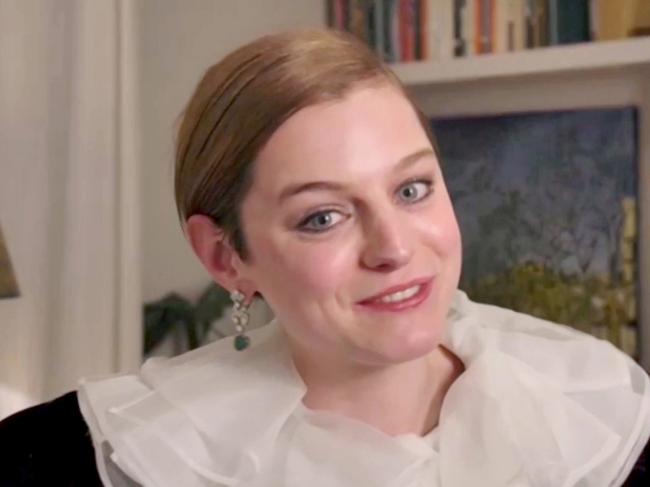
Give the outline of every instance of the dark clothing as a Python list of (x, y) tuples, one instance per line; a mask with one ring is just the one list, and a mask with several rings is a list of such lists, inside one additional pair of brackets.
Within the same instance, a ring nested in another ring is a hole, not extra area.
[[(0, 422), (0, 487), (34, 486), (83, 487), (102, 486), (96, 467), (94, 450), (88, 429), (79, 409), (76, 392), (71, 392), (52, 401), (22, 411)], [(650, 461), (650, 441), (644, 449), (623, 487), (650, 487), (650, 474), (648, 470)]]
[(29, 486), (86, 487), (102, 486), (96, 467), (94, 450), (89, 431), (79, 409), (76, 392), (70, 392), (50, 402), (33, 407), (17, 413), (0, 422), (0, 487)]

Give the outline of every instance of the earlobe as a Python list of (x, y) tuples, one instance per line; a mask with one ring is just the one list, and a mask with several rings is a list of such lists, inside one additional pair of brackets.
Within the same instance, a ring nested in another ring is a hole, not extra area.
[(238, 276), (233, 263), (236, 254), (225, 238), (224, 232), (208, 216), (196, 214), (189, 217), (185, 225), (185, 233), (195, 253), (204, 267), (218, 284), (227, 289), (231, 289)]

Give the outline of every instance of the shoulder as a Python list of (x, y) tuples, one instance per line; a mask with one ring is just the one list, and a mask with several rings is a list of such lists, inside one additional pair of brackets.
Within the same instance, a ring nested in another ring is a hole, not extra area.
[(24, 486), (53, 484), (71, 486), (102, 486), (96, 468), (94, 450), (88, 429), (79, 409), (76, 392), (70, 392), (54, 400), (26, 409), (0, 421), (0, 449), (3, 453), (3, 464), (11, 466), (10, 468), (3, 467), (0, 473), (0, 485)]

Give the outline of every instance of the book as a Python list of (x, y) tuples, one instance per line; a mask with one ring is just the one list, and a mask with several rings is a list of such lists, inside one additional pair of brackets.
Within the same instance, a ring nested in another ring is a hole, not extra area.
[(453, 18), (454, 18), (453, 24), (454, 46), (454, 55), (457, 57), (461, 57), (467, 55), (467, 50), (463, 33), (463, 22), (465, 5), (467, 0), (454, 0)]
[(365, 17), (366, 23), (366, 28), (367, 42), (378, 55), (383, 58), (383, 48), (380, 46), (378, 41), (382, 39), (380, 35), (378, 40), (377, 32), (376, 17), (375, 9), (377, 2), (373, 0), (366, 2), (366, 13)]
[(465, 51), (464, 55), (468, 56), (477, 54), (477, 46), (476, 35), (477, 31), (476, 24), (477, 20), (476, 19), (477, 0), (467, 0), (462, 7), (461, 14), (461, 34)]
[(400, 61), (408, 61), (412, 60), (410, 49), (411, 49), (411, 44), (409, 22), (409, 6), (410, 0), (397, 0), (398, 2), (397, 14), (398, 18), (398, 48)]
[(493, 5), (493, 0), (477, 0), (477, 31), (476, 35), (477, 41), (477, 53), (491, 53), (493, 49), (492, 47), (493, 37), (493, 16), (494, 12)]
[(535, 11), (534, 40), (534, 46), (537, 47), (549, 46), (549, 31), (548, 27), (549, 23), (548, 16), (549, 18), (549, 11), (548, 0), (535, 0)]
[(455, 20), (453, 4), (448, 0), (422, 0), (423, 7), (421, 11), (422, 18), (423, 42), (423, 50), (425, 59), (438, 61), (443, 60), (450, 59), (454, 56), (455, 46), (454, 48), (455, 35), (454, 30)]
[(385, 0), (388, 6), (389, 10), (388, 16), (390, 28), (389, 40), (392, 60), (395, 62), (399, 62), (403, 61), (400, 45), (399, 16), (399, 0)]
[(548, 25), (549, 45), (557, 45), (558, 43), (559, 36), (558, 29), (559, 31), (558, 20), (558, 4), (560, 0), (549, 0), (548, 9)]
[(385, 41), (384, 18), (384, 9), (382, 0), (373, 0), (371, 8), (371, 13), (373, 20), (372, 31), (374, 35), (374, 49), (379, 54), (383, 61), (387, 62), (387, 51)]
[(589, 11), (590, 33), (590, 39), (593, 41), (598, 40), (598, 30), (599, 17), (598, 10), (599, 0), (589, 0)]
[(596, 12), (595, 16), (596, 26), (594, 33), (596, 40), (602, 41), (609, 40), (620, 39), (633, 36), (646, 35), (650, 35), (650, 1), (646, 0), (598, 0), (593, 7)]
[(334, 28), (349, 31), (369, 44), (386, 63), (422, 60), (439, 61), (456, 57), (487, 53), (501, 53), (552, 45), (601, 40), (618, 39), (633, 36), (650, 35), (650, 0), (327, 0), (325, 6), (328, 25)]
[(508, 34), (509, 12), (509, 0), (494, 0), (493, 4), (494, 14), (494, 33), (492, 47), (492, 52), (497, 53), (509, 52)]
[(597, 4), (598, 17), (597, 34), (599, 41), (627, 38), (632, 28), (634, 12), (636, 7), (636, 1), (632, 0), (599, 0)]
[(507, 0), (507, 51), (516, 51), (525, 49), (526, 45), (525, 16), (526, 0)]
[(535, 12), (535, 7), (534, 0), (526, 0), (525, 5), (525, 14), (524, 18), (525, 34), (525, 45), (527, 49), (535, 48), (534, 41), (534, 34)]
[(334, 18), (335, 22), (334, 27), (341, 30), (348, 30), (348, 0), (334, 0)]
[(366, 8), (363, 0), (349, 0), (348, 7), (348, 23), (347, 30), (365, 42), (369, 41), (367, 30), (366, 12)]
[(424, 59), (422, 23), (422, 15), (423, 5), (426, 0), (411, 0), (410, 7), (411, 5), (411, 18), (414, 41), (414, 56), (415, 60), (422, 60)]
[(557, 30), (555, 40), (555, 44), (568, 44), (582, 42), (586, 42), (590, 40), (589, 12), (589, 0), (577, 0), (565, 1), (555, 0), (555, 7), (554, 12), (557, 17), (554, 22)]
[(650, 36), (650, 1), (637, 1), (637, 7), (635, 11), (633, 27), (630, 33), (633, 36)]

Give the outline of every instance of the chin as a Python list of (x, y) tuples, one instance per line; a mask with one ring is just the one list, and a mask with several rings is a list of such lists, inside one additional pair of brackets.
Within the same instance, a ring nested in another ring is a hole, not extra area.
[(430, 353), (440, 345), (443, 322), (437, 320), (433, 322), (429, 319), (427, 325), (417, 326), (414, 327), (412, 321), (408, 326), (404, 326), (392, 333), (386, 333), (379, 343), (375, 342), (376, 347), (374, 353), (377, 359), (389, 363), (402, 363), (417, 359)]

